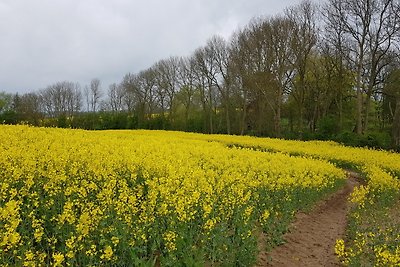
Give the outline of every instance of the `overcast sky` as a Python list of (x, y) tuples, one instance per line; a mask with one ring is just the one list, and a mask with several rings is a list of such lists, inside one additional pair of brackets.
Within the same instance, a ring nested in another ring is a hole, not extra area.
[(274, 15), (281, 12), (287, 7), (300, 3), (300, 0), (140, 0), (0, 0), (0, 91), (23, 93), (40, 89), (58, 81), (66, 81), (79, 82), (83, 88), (93, 78), (99, 78), (105, 91), (112, 82), (119, 83), (127, 72), (135, 73), (149, 67), (158, 60), (172, 56), (187, 56), (197, 48), (205, 44), (208, 38), (217, 33), (228, 39), (232, 32), (248, 23), (250, 19), (256, 16)]

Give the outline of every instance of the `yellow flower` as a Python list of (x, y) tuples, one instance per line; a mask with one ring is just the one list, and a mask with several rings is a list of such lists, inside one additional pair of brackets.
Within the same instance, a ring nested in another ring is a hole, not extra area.
[(166, 247), (168, 251), (175, 251), (176, 249), (176, 240), (177, 236), (175, 232), (171, 231), (167, 231), (169, 232), (164, 233), (163, 238), (165, 243), (165, 247)]
[(106, 246), (104, 250), (103, 249), (103, 253), (100, 258), (106, 260), (106, 261), (110, 261), (111, 260), (113, 255), (113, 251), (111, 247), (112, 246)]
[(260, 218), (260, 221), (262, 224), (266, 222), (270, 216), (270, 214), (269, 210), (265, 210), (262, 214)]
[(211, 231), (214, 227), (216, 224), (217, 220), (215, 218), (211, 218), (207, 220), (203, 227), (207, 232)]
[(244, 212), (245, 220), (248, 220), (250, 217), (254, 209), (254, 207), (250, 206), (248, 206), (245, 210)]
[(64, 261), (64, 255), (61, 253), (53, 253), (54, 267), (58, 266), (62, 266), (62, 262)]
[(25, 252), (25, 257), (23, 265), (25, 267), (31, 267), (36, 266), (34, 258), (35, 255), (31, 250), (27, 250), (29, 251)]
[(69, 251), (66, 255), (66, 257), (71, 259), (75, 257), (75, 253), (73, 251)]
[[(80, 257), (93, 259), (93, 266), (116, 259), (116, 250), (127, 244), (131, 246), (148, 246), (147, 241), (156, 239), (170, 252), (178, 250), (177, 242), (181, 232), (172, 230), (161, 234), (151, 229), (161, 217), (173, 230), (183, 226), (201, 225), (200, 240), (196, 245), (205, 244), (208, 239), (217, 238), (210, 234), (217, 224), (227, 227), (229, 231), (238, 224), (247, 226), (241, 233), (242, 238), (248, 238), (252, 233), (249, 217), (259, 213), (258, 221), (263, 226), (271, 216), (278, 220), (286, 217), (286, 204), (291, 204), (291, 213), (307, 200), (297, 198), (308, 194), (320, 196), (337, 188), (346, 178), (345, 172), (330, 162), (345, 163), (358, 168), (365, 178), (366, 184), (355, 189), (349, 200), (360, 205), (348, 218), (360, 223), (368, 213), (367, 208), (382, 196), (391, 196), (400, 190), (400, 154), (388, 152), (346, 147), (333, 142), (304, 142), (275, 139), (217, 135), (207, 135), (160, 131), (89, 131), (40, 128), (0, 125), (0, 131), (0, 146), (0, 203), (0, 251), (12, 260), (24, 261), (24, 266), (40, 265), (50, 261), (57, 265), (66, 264), (66, 260)], [(394, 237), (387, 232), (398, 230), (388, 227), (380, 232), (368, 232), (364, 229), (356, 229), (361, 235), (345, 244), (343, 240), (338, 240), (334, 250), (345, 262), (361, 251), (375, 253), (378, 265), (397, 261), (400, 249), (391, 246), (375, 246), (373, 241), (391, 244)], [(98, 237), (93, 233), (112, 237), (109, 244), (96, 247)], [(65, 254), (55, 253), (50, 260), (44, 251), (53, 251), (61, 245), (65, 245)], [(123, 242), (114, 234), (122, 231), (131, 233)], [(48, 235), (44, 233), (54, 233), (53, 229), (45, 229), (50, 226), (55, 228), (58, 236)], [(267, 204), (262, 210), (256, 210), (261, 204)], [(30, 247), (31, 251), (23, 252), (23, 247)], [(279, 193), (280, 200), (274, 199), (275, 193)], [(33, 225), (21, 223), (22, 218)], [(59, 244), (59, 240), (65, 240), (65, 244)]]
[(364, 207), (367, 199), (367, 196), (369, 192), (369, 187), (367, 186), (361, 185), (359, 186), (354, 188), (354, 189), (350, 196), (350, 201), (359, 205), (362, 207)]
[(95, 255), (97, 254), (96, 249), (96, 245), (91, 245), (90, 249), (86, 251), (86, 255), (91, 256)]
[(66, 246), (67, 248), (72, 250), (73, 248), (74, 250), (75, 244), (75, 240), (76, 240), (75, 236), (74, 236), (70, 237), (70, 238), (66, 240)]
[(34, 257), (34, 252), (33, 254), (31, 250), (27, 250), (29, 251), (25, 252), (25, 260), (29, 261), (33, 259)]
[(334, 249), (335, 249), (335, 253), (340, 260), (343, 264), (347, 265), (349, 261), (348, 260), (348, 254), (345, 249), (345, 243), (343, 239), (338, 239), (336, 241)]
[(114, 246), (117, 246), (119, 243), (119, 238), (114, 236), (111, 238), (111, 240)]

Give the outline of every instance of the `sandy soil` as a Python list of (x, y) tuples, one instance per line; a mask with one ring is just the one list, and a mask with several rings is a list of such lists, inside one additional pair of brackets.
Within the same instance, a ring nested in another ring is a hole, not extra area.
[(310, 212), (306, 213), (299, 212), (289, 229), (289, 231), (284, 237), (286, 243), (273, 249), (268, 254), (262, 244), (264, 236), (260, 236), (260, 252), (256, 266), (341, 266), (334, 253), (334, 246), (337, 239), (344, 237), (347, 223), (347, 215), (349, 211), (350, 205), (347, 199), (354, 187), (359, 183), (357, 174), (353, 172), (348, 172), (349, 179), (347, 179), (346, 185), (340, 190), (330, 196), (326, 199), (319, 202)]

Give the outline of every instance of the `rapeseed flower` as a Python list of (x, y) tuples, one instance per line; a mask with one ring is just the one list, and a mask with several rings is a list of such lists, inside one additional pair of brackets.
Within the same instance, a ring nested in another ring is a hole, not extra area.
[[(56, 264), (99, 265), (112, 260), (112, 264), (131, 265), (161, 253), (160, 257), (174, 259), (185, 249), (194, 255), (205, 255), (217, 262), (222, 260), (227, 251), (225, 243), (238, 242), (229, 246), (238, 249), (247, 249), (251, 247), (253, 228), (261, 226), (263, 231), (270, 231), (275, 234), (272, 227), (293, 216), (294, 212), (315, 201), (338, 187), (346, 177), (344, 172), (331, 162), (347, 162), (356, 165), (366, 176), (367, 185), (358, 189), (352, 196), (355, 203), (375, 203), (378, 196), (400, 188), (396, 175), (400, 169), (396, 154), (381, 151), (347, 148), (332, 142), (303, 142), (261, 138), (205, 135), (159, 131), (93, 131), (40, 128), (24, 126), (0, 126), (0, 139), (8, 141), (0, 144), (0, 264), (8, 264), (45, 266), (47, 261)], [(383, 249), (377, 252), (382, 261), (396, 250)], [(275, 152), (258, 151), (251, 148), (260, 148)], [(359, 242), (359, 246), (367, 246), (368, 242)]]

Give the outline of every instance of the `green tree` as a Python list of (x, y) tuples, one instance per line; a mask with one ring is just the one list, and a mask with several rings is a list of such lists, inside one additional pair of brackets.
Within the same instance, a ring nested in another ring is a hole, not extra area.
[(400, 69), (395, 69), (389, 74), (388, 78), (384, 87), (384, 93), (386, 97), (393, 99), (394, 107), (390, 108), (392, 109), (392, 140), (393, 144), (396, 148), (400, 148)]

